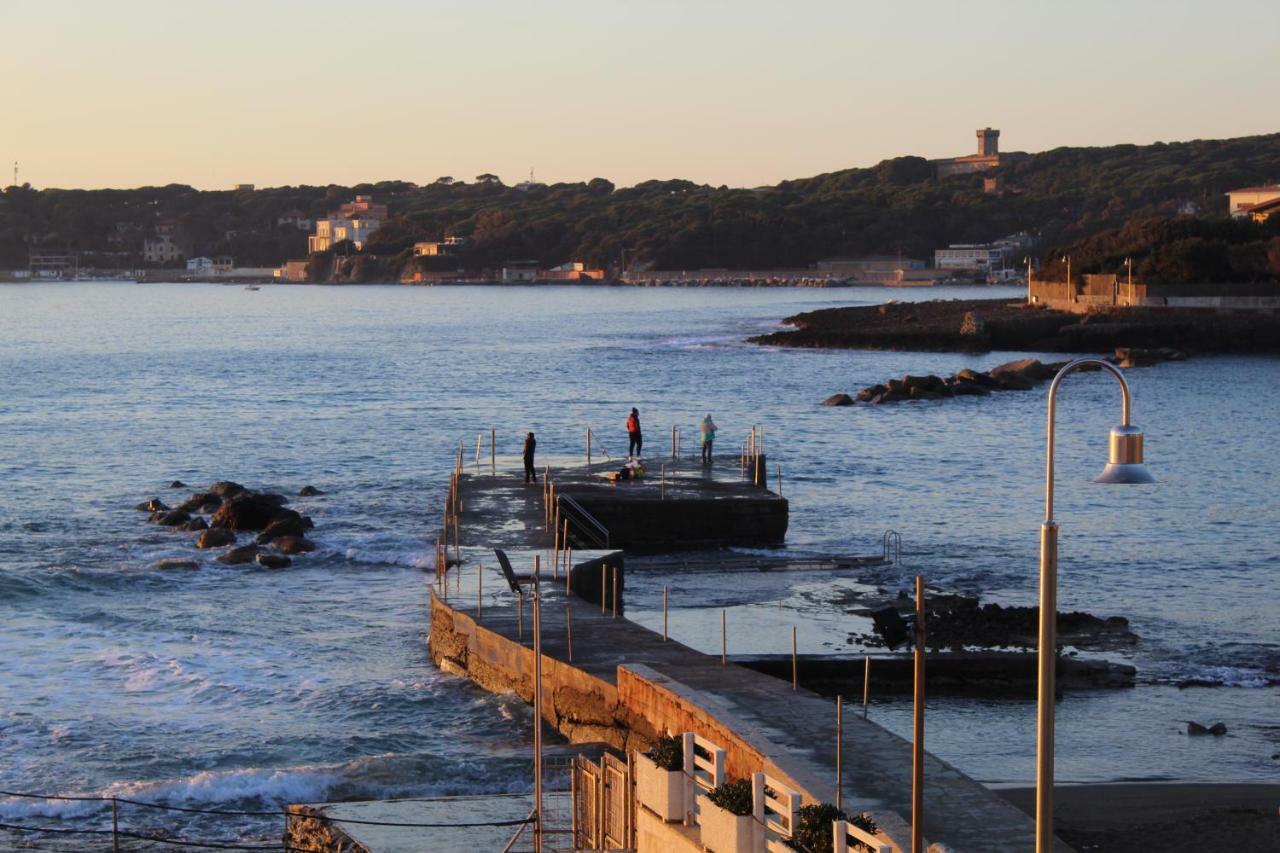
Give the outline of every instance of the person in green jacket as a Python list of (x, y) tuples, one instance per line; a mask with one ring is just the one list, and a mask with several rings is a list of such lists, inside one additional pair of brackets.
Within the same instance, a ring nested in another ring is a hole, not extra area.
[(703, 420), (700, 427), (701, 437), (702, 464), (710, 466), (712, 462), (713, 444), (717, 428), (709, 412)]

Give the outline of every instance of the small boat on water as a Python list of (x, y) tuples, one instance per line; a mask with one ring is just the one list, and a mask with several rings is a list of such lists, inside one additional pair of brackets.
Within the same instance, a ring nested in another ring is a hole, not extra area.
[(245, 289), (251, 291), (256, 291), (260, 290), (260, 285), (253, 284), (245, 285)]

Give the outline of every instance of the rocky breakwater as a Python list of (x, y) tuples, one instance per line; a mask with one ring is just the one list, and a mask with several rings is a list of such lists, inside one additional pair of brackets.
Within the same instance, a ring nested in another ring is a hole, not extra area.
[[(860, 403), (878, 404), (916, 400), (938, 400), (966, 396), (986, 396), (993, 392), (1029, 390), (1053, 378), (1068, 361), (1044, 363), (1032, 357), (1004, 363), (984, 372), (966, 368), (945, 378), (934, 375), (909, 375), (864, 388), (852, 396), (845, 393), (834, 394), (822, 402), (828, 406), (845, 406)], [(1120, 348), (1106, 360), (1123, 368), (1152, 365), (1162, 361), (1185, 359), (1186, 353), (1170, 349), (1132, 349)]]
[(1210, 310), (1101, 307), (1087, 314), (1058, 311), (1017, 301), (991, 300), (947, 300), (824, 309), (791, 316), (782, 321), (793, 328), (751, 338), (751, 343), (800, 348), (980, 352), (1005, 350), (1022, 352), (1103, 353), (1119, 348), (1172, 348), (1193, 353), (1280, 353), (1280, 315), (1257, 312), (1219, 313)]
[[(264, 568), (279, 569), (290, 567), (294, 556), (314, 551), (316, 546), (306, 535), (315, 526), (311, 518), (287, 507), (288, 500), (283, 494), (255, 491), (233, 481), (219, 481), (170, 507), (157, 497), (140, 503), (134, 508), (150, 513), (149, 521), (177, 532), (197, 533), (192, 544), (199, 550), (223, 549), (215, 559), (226, 566), (254, 563)], [(199, 568), (196, 560), (164, 560), (156, 565), (160, 568)], [(322, 492), (312, 486), (305, 486), (298, 494), (305, 497), (319, 496)], [(180, 481), (174, 481), (171, 488), (186, 488)]]

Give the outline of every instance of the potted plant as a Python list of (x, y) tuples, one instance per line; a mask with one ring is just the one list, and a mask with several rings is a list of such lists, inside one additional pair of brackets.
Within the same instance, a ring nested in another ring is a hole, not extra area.
[(636, 778), (637, 795), (642, 805), (654, 812), (664, 821), (679, 821), (685, 818), (685, 786), (683, 744), (679, 736), (668, 735), (659, 738), (648, 753), (637, 753)]
[[(833, 853), (833, 823), (838, 820), (844, 820), (870, 833), (877, 833), (877, 827), (868, 815), (862, 814), (851, 817), (831, 803), (802, 805), (797, 815), (795, 828), (790, 839), (785, 842), (788, 847), (808, 853)], [(867, 845), (859, 844), (851, 849), (868, 850)]]
[(725, 782), (710, 791), (703, 799), (700, 810), (701, 842), (704, 848), (715, 853), (752, 853), (755, 849), (755, 822), (753, 814), (753, 794), (751, 781), (746, 779)]

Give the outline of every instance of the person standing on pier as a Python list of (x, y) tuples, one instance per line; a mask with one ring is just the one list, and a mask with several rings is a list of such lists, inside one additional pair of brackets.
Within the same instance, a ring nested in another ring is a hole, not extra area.
[(626, 427), (628, 434), (629, 442), (628, 457), (639, 457), (642, 450), (642, 436), (640, 423), (638, 409), (633, 407), (626, 421)]
[(703, 465), (712, 465), (712, 450), (717, 428), (710, 413), (707, 413), (700, 426), (702, 454), (701, 456)]
[(536, 445), (536, 440), (533, 432), (528, 432), (523, 447), (523, 458), (525, 473), (525, 483), (537, 483), (536, 472), (534, 464)]

